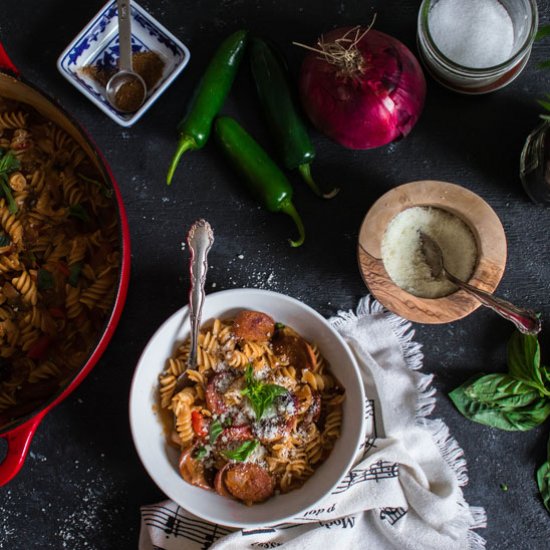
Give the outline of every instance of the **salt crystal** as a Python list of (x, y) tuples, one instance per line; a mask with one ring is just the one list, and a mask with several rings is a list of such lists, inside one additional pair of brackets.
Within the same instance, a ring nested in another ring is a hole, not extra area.
[(441, 0), (434, 5), (429, 14), (429, 22), (430, 32), (435, 44), (444, 55), (456, 63), (469, 68), (483, 68), (492, 67), (508, 60), (511, 56), (514, 43), (514, 29), (512, 21), (507, 11), (498, 0)]

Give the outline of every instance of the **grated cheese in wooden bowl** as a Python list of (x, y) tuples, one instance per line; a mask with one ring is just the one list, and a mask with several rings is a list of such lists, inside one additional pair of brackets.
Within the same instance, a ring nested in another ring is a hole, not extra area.
[(469, 227), (458, 217), (442, 209), (430, 207), (412, 207), (401, 212), (391, 220), (384, 234), (381, 247), (383, 264), (388, 274), (395, 284), (416, 296), (426, 298), (437, 298), (449, 295), (456, 290), (456, 286), (442, 277), (434, 278), (421, 250), (420, 231), (425, 233), (436, 241), (442, 250), (445, 269), (463, 281), (468, 281), (475, 269), (477, 258), (477, 247), (475, 238)]

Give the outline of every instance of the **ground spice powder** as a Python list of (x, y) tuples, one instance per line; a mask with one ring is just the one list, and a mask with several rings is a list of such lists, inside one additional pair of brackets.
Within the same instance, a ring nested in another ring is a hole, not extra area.
[[(137, 52), (132, 55), (132, 60), (133, 70), (142, 77), (146, 84), (148, 91), (152, 90), (161, 78), (165, 67), (165, 63), (157, 53), (152, 51), (145, 52)], [(82, 73), (91, 78), (101, 85), (105, 87), (109, 79), (118, 69), (117, 67), (100, 65), (88, 65), (82, 68)]]

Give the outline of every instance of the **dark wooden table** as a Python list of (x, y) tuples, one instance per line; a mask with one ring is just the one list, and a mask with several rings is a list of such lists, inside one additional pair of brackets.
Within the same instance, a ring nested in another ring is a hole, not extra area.
[[(523, 191), (518, 175), (520, 153), (526, 136), (537, 123), (540, 109), (535, 100), (550, 90), (549, 75), (537, 68), (537, 62), (550, 57), (550, 42), (536, 44), (529, 65), (516, 81), (504, 89), (488, 96), (466, 97), (447, 91), (428, 78), (427, 107), (411, 135), (401, 142), (372, 151), (348, 151), (312, 130), (311, 134), (319, 154), (314, 167), (321, 181), (340, 184), (342, 193), (332, 201), (320, 201), (294, 176), (296, 202), (308, 229), (307, 241), (301, 249), (291, 249), (285, 240), (295, 231), (288, 218), (266, 212), (251, 199), (213, 144), (184, 158), (171, 188), (167, 188), (163, 179), (176, 142), (176, 123), (184, 112), (186, 101), (217, 43), (232, 31), (245, 26), (278, 42), (296, 75), (303, 54), (290, 41), (312, 42), (321, 33), (342, 24), (366, 24), (377, 11), (377, 28), (399, 38), (415, 52), (416, 17), (420, 2), (396, 0), (312, 2), (141, 0), (140, 4), (188, 45), (192, 53), (190, 65), (136, 126), (125, 130), (110, 120), (60, 76), (55, 65), (58, 55), (101, 6), (101, 2), (57, 0), (34, 2), (3, 0), (0, 39), (25, 77), (56, 98), (86, 127), (107, 158), (120, 185), (129, 218), (132, 241), (132, 275), (127, 303), (115, 337), (97, 367), (77, 390), (47, 416), (39, 428), (22, 472), (8, 485), (0, 489), (0, 548), (18, 549), (43, 548), (93, 549), (136, 548), (139, 526), (139, 506), (164, 498), (139, 463), (130, 435), (127, 410), (131, 377), (141, 350), (162, 321), (187, 301), (187, 253), (181, 249), (189, 224), (204, 216), (215, 228), (216, 242), (211, 252), (207, 292), (238, 287), (258, 287), (286, 293), (307, 303), (327, 317), (342, 309), (353, 309), (366, 290), (358, 271), (356, 257), (357, 231), (366, 212), (375, 199), (397, 184), (420, 179), (441, 179), (463, 185), (484, 197), (500, 216), (508, 239), (509, 258), (498, 293), (514, 302), (537, 309), (550, 320), (549, 210), (533, 205)], [(476, 371), (495, 372), (505, 369), (505, 345), (513, 327), (487, 310), (479, 310), (465, 320), (442, 326), (416, 326), (416, 339), (424, 345), (424, 372), (434, 372), (439, 400), (434, 415), (445, 419), (468, 459), (470, 482), (464, 492), (469, 503), (486, 507), (489, 527), (481, 532), (491, 549), (547, 549), (550, 538), (550, 518), (538, 495), (534, 472), (545, 456), (549, 424), (526, 433), (504, 433), (464, 420), (451, 404), (446, 394)], [(248, 69), (244, 65), (224, 111), (238, 117), (264, 144), (268, 143)], [(539, 0), (541, 22), (550, 21), (548, 0)], [(541, 336), (545, 359), (550, 356), (548, 329)]]

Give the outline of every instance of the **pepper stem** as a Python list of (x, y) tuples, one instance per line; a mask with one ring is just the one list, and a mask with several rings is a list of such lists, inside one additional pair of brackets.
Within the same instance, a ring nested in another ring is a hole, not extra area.
[(310, 164), (305, 163), (298, 166), (298, 168), (304, 180), (317, 196), (327, 199), (332, 198), (337, 195), (340, 190), (339, 188), (335, 188), (328, 192), (323, 192), (312, 178)]
[(304, 242), (305, 238), (305, 231), (303, 223), (300, 216), (296, 210), (292, 202), (289, 200), (284, 202), (279, 211), (288, 215), (292, 218), (297, 227), (299, 234), (299, 239), (295, 240), (289, 239), (290, 245), (293, 247), (297, 247), (301, 246)]
[(178, 165), (180, 159), (184, 152), (190, 149), (196, 149), (196, 143), (193, 137), (187, 135), (181, 138), (178, 143), (178, 147), (171, 162), (167, 175), (166, 181), (168, 186), (170, 185), (175, 171)]

